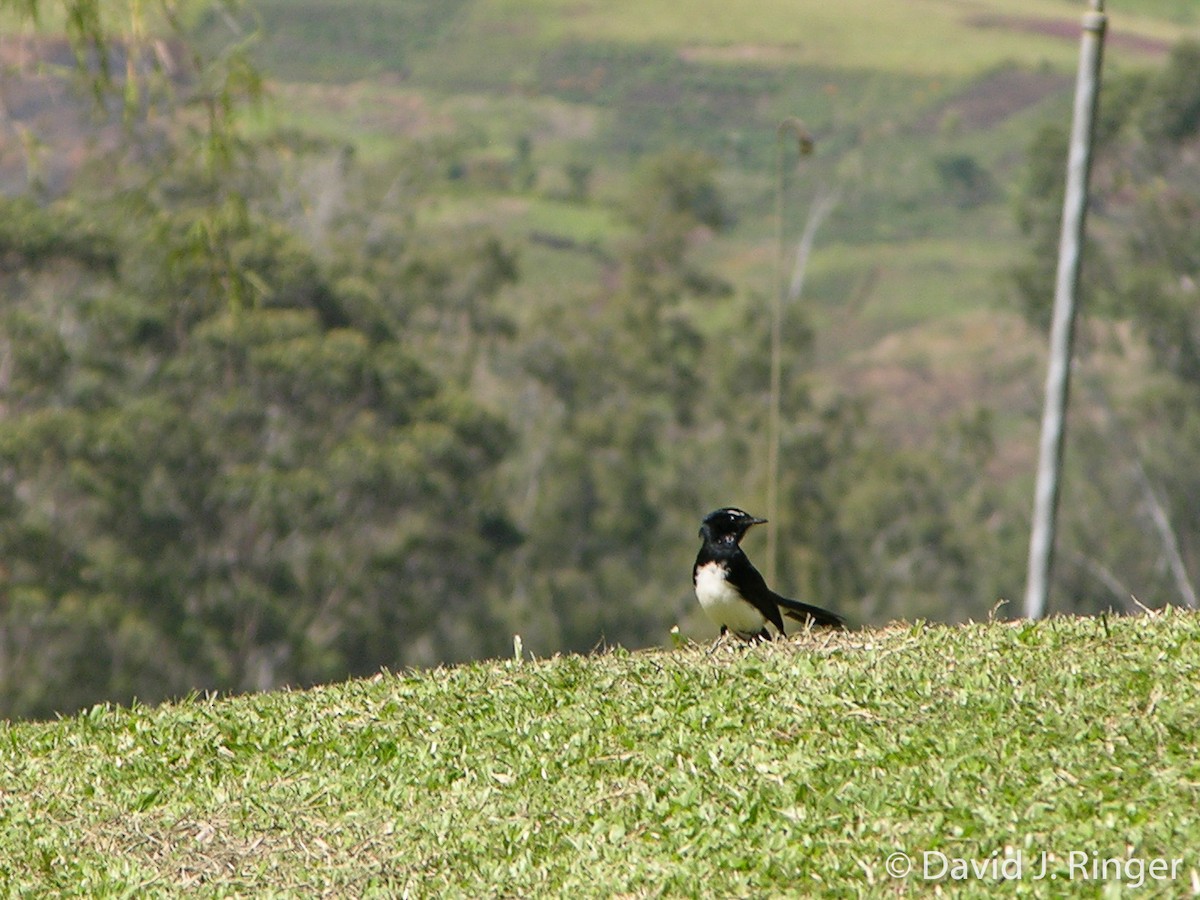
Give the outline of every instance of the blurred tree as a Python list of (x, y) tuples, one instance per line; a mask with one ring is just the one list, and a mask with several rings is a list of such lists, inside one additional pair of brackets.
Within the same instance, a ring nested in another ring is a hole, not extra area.
[(1177, 145), (1200, 132), (1200, 42), (1192, 40), (1182, 42), (1173, 48), (1166, 65), (1157, 75), (1148, 87), (1147, 94), (1139, 112), (1140, 124), (1146, 139), (1152, 146), (1164, 141), (1171, 145)]
[[(8, 277), (31, 280), (23, 301), (8, 308), (2, 325), (7, 370), (0, 435), (4, 513), (0, 541), (2, 590), (21, 601), (3, 611), (6, 652), (0, 655), (0, 697), (15, 714), (41, 714), (105, 697), (154, 699), (194, 688), (252, 689), (374, 671), (380, 666), (476, 656), (501, 649), (486, 623), (487, 597), (503, 585), (498, 557), (518, 540), (488, 476), (512, 445), (506, 425), (419, 365), (399, 334), (384, 337), (357, 320), (316, 261), (279, 227), (250, 217), (221, 242), (232, 248), (239, 277), (256, 289), (256, 300), (231, 308), (190, 249), (190, 214), (161, 214), (139, 238), (134, 228), (108, 287), (65, 299), (24, 269)], [(42, 693), (35, 697), (14, 665), (29, 658), (32, 640), (54, 648), (38, 668)]]
[[(71, 196), (51, 207), (9, 201), (0, 220), (0, 276), (7, 302), (0, 319), (0, 710), (9, 715), (44, 715), (103, 699), (155, 699), (199, 688), (248, 689), (328, 679), (398, 665), (478, 656), (504, 648), (489, 611), (507, 590), (502, 555), (520, 542), (492, 475), (513, 445), (508, 426), (465, 393), (480, 335), (504, 330), (486, 299), (515, 277), (515, 258), (492, 237), (480, 237), (455, 255), (438, 243), (406, 247), (383, 295), (369, 285), (378, 273), (362, 255), (321, 262), (283, 222), (266, 214), (277, 206), (279, 169), (269, 149), (242, 136), (236, 110), (258, 93), (257, 75), (236, 46), (211, 64), (199, 59), (185, 95), (157, 94), (167, 117), (134, 121), (121, 150), (86, 169)], [(76, 3), (66, 10), (84, 46), (108, 49), (99, 4)]]
[(695, 322), (696, 311), (729, 294), (728, 287), (691, 265), (689, 251), (708, 229), (724, 227), (730, 219), (714, 178), (715, 162), (698, 154), (674, 151), (647, 159), (637, 172), (624, 211), (634, 231), (593, 296), (569, 300), (537, 323), (535, 334), (528, 335), (523, 358), (539, 399), (536, 418), (525, 421), (525, 440), (533, 467), (527, 474), (532, 491), (525, 518), (529, 541), (520, 555), (518, 594), (524, 604), (511, 611), (516, 620), (534, 621), (539, 633), (524, 632), (528, 645), (588, 649), (601, 640), (638, 645), (658, 642), (674, 621), (687, 588), (686, 556), (664, 555), (662, 547), (677, 546), (680, 524), (690, 532), (702, 503), (697, 476), (683, 445), (695, 439), (696, 429), (713, 425), (703, 387), (714, 373), (704, 365), (705, 340)]
[(992, 199), (996, 190), (994, 181), (990, 173), (972, 156), (964, 154), (940, 155), (933, 160), (934, 167), (943, 187), (956, 205), (964, 209), (974, 208)]

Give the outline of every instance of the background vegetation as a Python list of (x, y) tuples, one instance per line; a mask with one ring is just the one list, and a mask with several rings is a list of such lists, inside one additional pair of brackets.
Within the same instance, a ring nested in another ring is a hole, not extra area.
[[(199, 689), (256, 689), (506, 653), (516, 632), (533, 653), (663, 644), (672, 625), (704, 637), (687, 578), (699, 516), (724, 502), (760, 509), (765, 491), (768, 299), (774, 290), (776, 125), (799, 114), (817, 137), (817, 155), (787, 170), (784, 240), (793, 248), (814, 195), (837, 197), (818, 239), (802, 301), (786, 311), (780, 587), (868, 624), (902, 618), (979, 619), (1022, 586), (1041, 353), (1079, 9), (1065, 2), (934, 4), (916, 21), (905, 4), (761, 4), (737, 17), (701, 0), (651, 9), (544, 2), (262, 3), (66, 4), (73, 17), (41, 3), (41, 37), (10, 29), (3, 43), (4, 138), (0, 155), (0, 709), (9, 716), (44, 716), (106, 699), (155, 701)], [(1195, 308), (1200, 79), (1193, 4), (1145, 1), (1115, 9), (1105, 82), (1084, 346), (1073, 421), (1055, 609), (1081, 612), (1194, 602), (1200, 349)], [(29, 4), (9, 1), (2, 14), (15, 24)]]

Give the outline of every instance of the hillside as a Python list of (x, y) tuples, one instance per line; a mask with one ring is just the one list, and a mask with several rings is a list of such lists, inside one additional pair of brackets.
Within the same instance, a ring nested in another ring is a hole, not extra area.
[[(466, 174), (462, 190), (418, 199), (417, 220), (430, 229), (484, 224), (501, 229), (528, 258), (516, 308), (577, 267), (571, 247), (620, 239), (610, 209), (637, 158), (681, 143), (716, 156), (739, 224), (706, 250), (719, 271), (743, 294), (769, 293), (772, 279), (775, 130), (782, 118), (799, 115), (817, 136), (817, 154), (788, 186), (786, 234), (794, 240), (817, 187), (838, 187), (841, 199), (820, 235), (804, 302), (821, 334), (816, 349), (822, 361), (857, 359), (854, 369), (874, 364), (860, 354), (887, 334), (1003, 303), (1004, 287), (997, 282), (1016, 249), (1010, 199), (1028, 141), (1038, 124), (1067, 117), (1083, 3), (1054, 0), (925, 1), (918, 15), (904, 2), (790, 3), (756, 0), (731, 15), (720, 2), (582, 5), (561, 0), (419, 0), (401, 5), (373, 0), (263, 0), (246, 6), (238, 20), (204, 2), (186, 3), (183, 21), (203, 47), (245, 40), (268, 80), (270, 98), (258, 126), (264, 133), (301, 131), (352, 149), (360, 160), (393, 159), (409, 141), (437, 143)], [(14, 76), (9, 113), (20, 134), (36, 135), (41, 175), (60, 185), (67, 167), (97, 149), (95, 122), (76, 114), (52, 79), (71, 63), (65, 44), (51, 40), (42, 51), (17, 39), (0, 44), (0, 59)], [(1106, 75), (1159, 66), (1173, 42), (1196, 33), (1200, 16), (1188, 0), (1139, 0), (1110, 7)], [(19, 141), (4, 153), (8, 191), (24, 177)], [(587, 193), (572, 198), (567, 174), (572, 166), (587, 170)], [(975, 187), (954, 180), (953, 165), (967, 163), (979, 174)], [(828, 378), (857, 377), (835, 366)], [(125, 6), (110, 13), (119, 28)]]
[(837, 636), (800, 635), (785, 643), (514, 660), (391, 674), (304, 691), (190, 699), (152, 709), (100, 706), (58, 722), (0, 726), (0, 882), (10, 894), (73, 897), (158, 896), (747, 896), (816, 894), (833, 897), (891, 896), (940, 888), (962, 896), (988, 896), (1001, 886), (1041, 895), (1052, 881), (1068, 882), (1073, 896), (1185, 896), (1200, 891), (1200, 775), (1193, 741), (1200, 722), (1200, 616), (1172, 611), (1157, 615), (942, 627), (919, 623)]
[[(770, 294), (773, 277), (776, 127), (787, 116), (800, 116), (817, 137), (817, 154), (799, 168), (787, 187), (785, 236), (795, 242), (815, 193), (836, 189), (839, 199), (818, 237), (800, 312), (814, 326), (818, 384), (872, 385), (877, 425), (901, 441), (923, 443), (937, 426), (982, 406), (1011, 410), (1011, 396), (1040, 393), (1037, 368), (1020, 366), (1018, 379), (978, 377), (993, 364), (1004, 370), (1021, 324), (1006, 319), (1009, 288), (1003, 278), (1020, 245), (1010, 206), (1027, 145), (1039, 125), (1068, 117), (1083, 4), (1051, 0), (923, 3), (917, 15), (909, 3), (751, 3), (737, 9), (703, 0), (657, 6), (510, 0), (409, 4), (259, 2), (245, 26), (262, 29), (256, 50), (278, 94), (267, 127), (302, 126), (337, 142), (351, 141), (366, 157), (390, 155), (397, 140), (437, 141), (460, 152), (470, 188), (451, 199), (440, 195), (417, 213), (428, 228), (491, 224), (523, 248), (523, 278), (509, 303), (520, 310), (568, 277), (581, 280), (596, 272), (578, 259), (579, 245), (609, 247), (620, 238), (611, 210), (638, 158), (679, 144), (714, 154), (738, 224), (704, 248), (705, 257), (743, 298)], [(1197, 11), (1187, 2), (1147, 0), (1111, 7), (1106, 75), (1159, 66), (1174, 41), (1197, 30)], [(1005, 428), (1003, 456), (1027, 466), (1031, 421)], [(967, 330), (974, 334), (973, 353), (950, 365), (935, 348)], [(572, 166), (587, 171), (588, 194), (571, 199), (567, 175)], [(1016, 338), (1026, 357), (1039, 353), (1041, 338), (1028, 332)], [(932, 379), (910, 360), (931, 354), (940, 370)], [(528, 168), (529, 191), (513, 181), (514, 166)], [(990, 331), (976, 327), (981, 310), (996, 322)], [(887, 410), (909, 410), (900, 423)], [(347, 18), (343, 9), (374, 12)]]
[[(557, 0), (422, 0), (401, 5), (370, 0), (263, 0), (246, 6), (238, 20), (204, 2), (187, 4), (184, 21), (203, 46), (246, 40), (268, 80), (270, 97), (258, 126), (265, 134), (295, 130), (353, 149), (359, 160), (393, 160), (408, 142), (435, 143), (466, 175), (458, 189), (418, 199), (414, 215), (429, 230), (485, 225), (501, 230), (523, 253), (522, 282), (509, 299), (509, 309), (524, 309), (567, 279), (580, 282), (599, 273), (578, 258), (577, 247), (609, 247), (622, 236), (611, 210), (638, 158), (679, 144), (715, 155), (739, 224), (704, 250), (712, 265), (744, 297), (772, 291), (775, 128), (784, 117), (800, 115), (817, 137), (817, 155), (798, 170), (785, 204), (788, 243), (796, 239), (814, 192), (837, 188), (840, 199), (818, 240), (802, 305), (815, 328), (819, 380), (833, 384), (890, 384), (895, 390), (881, 402), (920, 411), (908, 423), (942, 421), (973, 406), (952, 396), (931, 400), (904, 387), (914, 369), (878, 344), (888, 336), (923, 349), (967, 327), (980, 309), (1003, 316), (1007, 290), (1002, 278), (1019, 246), (1010, 206), (1026, 145), (1039, 124), (1067, 117), (1083, 4), (1056, 0), (924, 2), (918, 15), (904, 2), (788, 3), (758, 0), (730, 15), (726, 5), (700, 0), (647, 7), (638, 3), (584, 5)], [(1188, 0), (1140, 0), (1111, 7), (1106, 75), (1157, 66), (1175, 41), (1196, 31), (1200, 17)], [(64, 177), (55, 157), (60, 147), (74, 160), (95, 126), (84, 118), (71, 118), (58, 89), (27, 79), (19, 84), (14, 120), (43, 128), (43, 166), (52, 179)], [(971, 367), (1009, 351), (1014, 322), (979, 340), (975, 359), (936, 376), (937, 388), (972, 380)], [(977, 406), (1006, 405), (1008, 393), (1037, 392), (1037, 379), (984, 386), (970, 395)], [(574, 197), (569, 184), (571, 168), (587, 173), (585, 193)], [(15, 143), (8, 150), (9, 180), (19, 179), (20, 154)], [(50, 50), (52, 71), (69, 63), (64, 46)], [(7, 65), (20, 67), (31, 52), (9, 47)], [(1024, 447), (1031, 437), (1026, 427), (1006, 436)], [(955, 180), (955, 166), (977, 178), (973, 185)], [(320, 242), (323, 222), (303, 223)], [(898, 437), (924, 441), (928, 427)], [(1031, 353), (1041, 340), (1025, 336)]]

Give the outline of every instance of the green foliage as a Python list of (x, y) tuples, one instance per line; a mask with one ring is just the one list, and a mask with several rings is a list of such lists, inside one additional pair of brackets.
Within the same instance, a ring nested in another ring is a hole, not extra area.
[(78, 211), (62, 205), (46, 209), (26, 198), (8, 199), (0, 199), (0, 270), (11, 271), (22, 268), (42, 268), (58, 262), (71, 261), (90, 269), (111, 273), (116, 264), (116, 250), (111, 239), (83, 220)]
[(672, 150), (646, 160), (636, 175), (627, 208), (627, 214), (635, 227), (647, 235), (662, 231), (675, 234), (697, 225), (718, 230), (732, 225), (730, 215), (715, 183), (716, 160), (702, 154), (677, 150)]
[[(60, 722), (0, 726), (0, 767), (5, 773), (5, 802), (0, 808), (0, 859), (7, 885), (18, 893), (89, 897), (135, 893), (404, 895), (722, 896), (819, 894), (851, 897), (946, 889), (975, 897), (1011, 888), (1037, 890), (1042, 851), (1056, 883), (1094, 892), (1132, 890), (1132, 879), (1083, 880), (1067, 866), (1072, 851), (1119, 859), (1182, 858), (1173, 880), (1145, 880), (1152, 893), (1187, 893), (1200, 834), (1200, 793), (1193, 735), (1200, 720), (1200, 686), (1195, 677), (1200, 620), (1178, 611), (1154, 616), (941, 627), (916, 623), (858, 635), (806, 637), (756, 648), (688, 646), (681, 650), (485, 663), (383, 676), (305, 691), (191, 700), (158, 708), (97, 706)], [(921, 854), (928, 850), (979, 861), (1023, 852), (1028, 860), (1022, 881), (922, 879)], [(903, 881), (890, 876), (884, 863), (895, 851), (910, 854), (918, 868)]]
[(570, 162), (563, 168), (569, 186), (567, 195), (568, 199), (578, 202), (583, 202), (587, 200), (590, 192), (589, 183), (593, 174), (593, 168), (590, 164), (579, 162)]
[(1178, 44), (1173, 48), (1166, 66), (1158, 74), (1148, 91), (1148, 97), (1141, 114), (1143, 128), (1149, 142), (1164, 141), (1176, 143), (1195, 136), (1200, 130), (1200, 42), (1189, 41)]
[(988, 171), (980, 165), (976, 159), (969, 155), (942, 155), (934, 159), (934, 166), (943, 185), (956, 204), (965, 209), (978, 206), (988, 201), (995, 193), (995, 185)]
[[(8, 715), (45, 715), (108, 699), (153, 701), (199, 688), (249, 689), (325, 680), (386, 665), (479, 656), (504, 646), (489, 622), (488, 601), (503, 595), (505, 580), (497, 559), (520, 541), (490, 476), (513, 446), (508, 425), (417, 359), (419, 333), (437, 334), (465, 313), (471, 329), (492, 327), (487, 300), (515, 275), (514, 259), (493, 237), (460, 246), (461, 255), (413, 249), (402, 256), (383, 297), (362, 292), (362, 259), (345, 261), (336, 277), (286, 225), (260, 212), (272, 190), (241, 149), (217, 168), (185, 151), (163, 159), (149, 191), (87, 196), (92, 224), (85, 230), (70, 215), (11, 203), (7, 305), (0, 326), (9, 353), (0, 436), (1, 591), (16, 602), (4, 605), (0, 704)], [(143, 186), (140, 167), (118, 175)]]
[(47, 623), (70, 618), (62, 606), (82, 602), (108, 637), (101, 649), (81, 639), (74, 649), (108, 672), (73, 682), (70, 666), (42, 670), (43, 699), (24, 707), (13, 693), (24, 680), (14, 668), (3, 673), (7, 705), (16, 714), (42, 714), (108, 696), (153, 700), (196, 687), (252, 688), (288, 681), (306, 683), (405, 659), (423, 635), (439, 657), (488, 651), (455, 635), (456, 603), (487, 594), (501, 513), (489, 504), (479, 483), (509, 445), (504, 423), (439, 385), (394, 335), (385, 339), (362, 330), (311, 257), (276, 227), (249, 218), (242, 233), (222, 235), (243, 281), (258, 286), (261, 296), (248, 308), (228, 305), (185, 251), (190, 225), (158, 222), (155, 241), (138, 240), (140, 284), (116, 284), (112, 293), (77, 311), (82, 357), (57, 349), (50, 309), (12, 312), (8, 334), (24, 348), (14, 362), (2, 439), (6, 508), (3, 544), (6, 590), (22, 592), (43, 609)]
[(530, 645), (587, 649), (601, 639), (641, 645), (666, 631), (678, 610), (661, 597), (677, 592), (678, 577), (654, 558), (654, 548), (673, 542), (669, 535), (681, 524), (676, 510), (702, 508), (694, 475), (671, 445), (685, 438), (691, 442), (707, 421), (697, 421), (696, 409), (708, 406), (704, 393), (709, 376), (702, 364), (707, 341), (697, 326), (695, 305), (713, 304), (725, 291), (693, 266), (688, 255), (698, 229), (723, 226), (728, 216), (714, 180), (712, 160), (680, 151), (650, 158), (639, 172), (623, 211), (635, 230), (621, 247), (603, 289), (541, 321), (528, 334), (523, 363), (542, 396), (538, 419), (524, 423), (529, 440), (546, 441), (529, 476), (537, 486), (526, 525), (530, 546), (521, 556), (522, 592), (545, 621), (535, 625)]
[[(172, 128), (133, 122), (120, 154), (109, 155), (77, 189), (77, 203), (90, 208), (87, 228), (65, 203), (51, 210), (12, 202), (2, 237), (9, 302), (1, 326), (9, 352), (0, 435), (1, 593), (19, 601), (1, 606), (0, 707), (9, 715), (48, 715), (106, 698), (156, 700), (198, 688), (250, 689), (317, 681), (392, 664), (482, 655), (497, 647), (486, 604), (505, 590), (496, 557), (520, 541), (488, 477), (512, 446), (508, 425), (416, 358), (428, 346), (412, 338), (466, 314), (470, 333), (495, 323), (486, 301), (515, 275), (514, 258), (492, 237), (455, 256), (428, 248), (404, 253), (383, 298), (360, 289), (370, 261), (351, 256), (333, 272), (283, 221), (267, 215), (278, 189), (276, 157), (246, 141), (239, 112), (260, 95), (261, 75), (247, 63), (246, 44), (235, 44), (196, 64), (185, 96), (160, 95)], [(71, 15), (91, 43), (108, 46), (100, 18)]]

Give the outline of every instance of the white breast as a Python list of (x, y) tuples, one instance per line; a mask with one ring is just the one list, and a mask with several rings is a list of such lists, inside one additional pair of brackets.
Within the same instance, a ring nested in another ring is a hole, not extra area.
[(740, 635), (756, 635), (765, 625), (765, 618), (754, 606), (742, 599), (726, 580), (726, 568), (719, 563), (710, 561), (696, 571), (695, 592), (702, 607), (713, 621)]

